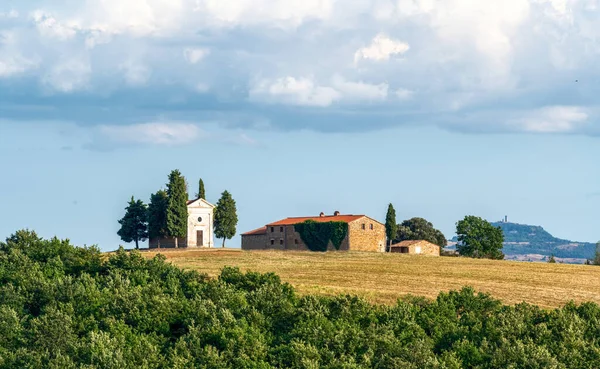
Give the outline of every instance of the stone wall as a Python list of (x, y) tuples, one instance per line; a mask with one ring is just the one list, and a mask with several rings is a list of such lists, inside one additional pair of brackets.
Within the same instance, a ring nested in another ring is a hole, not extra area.
[[(364, 217), (353, 222), (348, 223), (348, 234), (342, 242), (339, 251), (359, 251), (384, 252), (386, 239), (385, 232), (385, 226), (374, 220), (368, 217)], [(294, 225), (285, 225), (279, 226), (275, 225), (273, 226), (267, 226), (266, 234), (260, 235), (242, 235), (242, 249), (247, 250), (257, 250), (261, 249), (280, 250), (310, 251), (303, 241), (299, 233), (295, 231)], [(331, 242), (328, 244), (328, 251), (337, 251)]]
[(262, 234), (256, 235), (242, 235), (242, 242), (241, 246), (243, 250), (262, 250), (267, 249), (266, 244), (267, 246), (267, 239), (266, 235)]
[(404, 246), (396, 245), (392, 245), (390, 252), (394, 253), (401, 253), (403, 247), (408, 249), (408, 254), (419, 255), (440, 256), (440, 247), (434, 244), (427, 241), (422, 241), (409, 245)]
[(384, 252), (385, 250), (386, 239), (385, 226), (382, 224), (368, 217), (364, 217), (349, 223), (349, 250), (354, 251)]

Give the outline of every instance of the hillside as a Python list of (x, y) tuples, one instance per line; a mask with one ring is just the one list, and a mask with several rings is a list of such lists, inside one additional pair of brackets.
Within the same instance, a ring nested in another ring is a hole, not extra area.
[[(342, 293), (358, 294), (372, 302), (392, 304), (399, 298), (410, 294), (434, 298), (441, 292), (458, 289), (466, 285), (474, 287), (478, 291), (486, 292), (508, 304), (527, 302), (545, 307), (560, 307), (572, 299), (577, 302), (592, 301), (600, 303), (598, 288), (600, 284), (600, 267), (577, 265), (501, 261), (446, 257), (423, 257), (410, 255), (350, 252), (326, 253), (267, 251), (203, 250), (160, 251), (174, 264), (189, 270), (195, 270), (217, 277), (224, 266), (236, 266), (245, 271), (274, 272), (281, 276), (282, 280), (291, 283), (301, 294), (336, 295)], [(157, 251), (144, 251), (143, 256), (153, 257)]]
[[(593, 258), (596, 246), (592, 243), (571, 241), (557, 238), (553, 236), (542, 227), (508, 222), (495, 222), (491, 224), (503, 230), (505, 241), (503, 249), (504, 254), (510, 259), (527, 260), (545, 257), (548, 257), (553, 254), (558, 258), (565, 259), (565, 262), (582, 263), (587, 259)], [(456, 236), (451, 240), (456, 242)]]

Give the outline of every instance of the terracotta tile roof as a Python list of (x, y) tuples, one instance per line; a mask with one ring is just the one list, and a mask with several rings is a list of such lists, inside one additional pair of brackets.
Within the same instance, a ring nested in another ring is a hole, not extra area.
[(338, 222), (344, 222), (348, 223), (359, 219), (365, 217), (364, 215), (333, 215), (331, 216), (324, 216), (302, 217), (292, 217), (283, 219), (276, 222), (267, 224), (267, 226), (273, 226), (292, 225), (296, 224), (301, 223), (307, 220), (311, 220), (317, 222), (329, 222), (333, 221)]
[(241, 234), (243, 235), (241, 236), (248, 235), (263, 235), (267, 233), (267, 227), (265, 226), (260, 228)]
[(391, 247), (407, 247), (418, 243), (425, 242), (430, 243), (429, 241), (423, 240), (406, 240), (395, 244), (392, 244)]

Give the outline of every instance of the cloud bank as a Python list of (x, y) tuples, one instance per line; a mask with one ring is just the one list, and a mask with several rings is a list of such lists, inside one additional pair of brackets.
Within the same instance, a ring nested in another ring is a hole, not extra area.
[[(41, 0), (0, 5), (0, 115), (14, 121), (43, 120), (72, 122), (99, 130), (101, 138), (137, 136), (139, 140), (175, 144), (186, 142), (173, 131), (193, 138), (197, 133), (186, 131), (186, 124), (202, 121), (219, 122), (225, 128), (338, 131), (372, 130), (405, 124), (433, 125), (463, 132), (508, 132), (598, 135), (598, 103), (600, 70), (596, 67), (600, 49), (600, 0), (506, 0), (498, 3), (467, 0), (361, 0), (350, 2), (338, 0), (93, 0), (65, 3)], [(149, 124), (160, 117), (171, 123)]]

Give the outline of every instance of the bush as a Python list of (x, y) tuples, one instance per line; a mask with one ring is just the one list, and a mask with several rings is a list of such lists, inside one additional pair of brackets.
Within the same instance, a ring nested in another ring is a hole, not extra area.
[(600, 361), (600, 307), (593, 303), (569, 304), (560, 309), (546, 310), (527, 304), (505, 306), (491, 297), (468, 288), (441, 294), (433, 301), (417, 297), (408, 297), (391, 306), (373, 305), (355, 296), (297, 296), (293, 288), (273, 274), (243, 273), (238, 268), (225, 268), (216, 280), (199, 273), (181, 270), (167, 263), (162, 255), (148, 260), (137, 251), (126, 252), (122, 249), (104, 259), (96, 248), (75, 248), (66, 240), (43, 240), (30, 231), (20, 231), (0, 244), (0, 368), (390, 368), (590, 368)]

